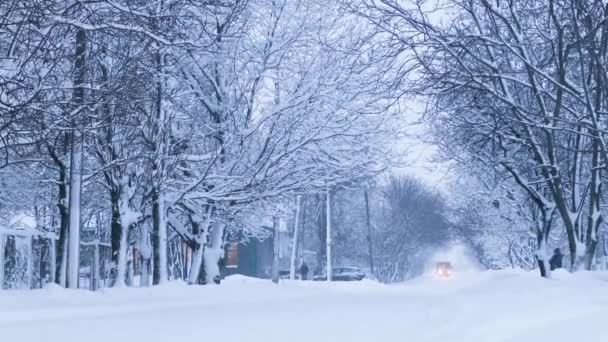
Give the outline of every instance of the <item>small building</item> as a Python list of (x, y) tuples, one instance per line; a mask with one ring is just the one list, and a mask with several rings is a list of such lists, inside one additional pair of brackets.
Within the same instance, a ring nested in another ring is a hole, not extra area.
[(273, 250), (273, 237), (259, 238), (252, 237), (243, 242), (234, 242), (229, 244), (226, 250), (226, 257), (222, 274), (224, 277), (230, 275), (239, 274), (251, 277), (264, 278), (271, 278), (272, 274)]
[[(272, 225), (272, 220), (263, 224), (261, 233), (256, 237), (250, 237), (243, 239), (243, 237), (234, 237), (237, 242), (230, 243), (226, 249), (226, 253), (222, 275), (227, 276), (237, 274), (253, 277), (268, 279), (272, 277), (274, 237)], [(279, 220), (277, 248), (279, 263), (279, 273), (282, 274), (288, 272), (290, 263), (292, 239), (292, 235), (288, 228), (288, 223), (284, 220)]]

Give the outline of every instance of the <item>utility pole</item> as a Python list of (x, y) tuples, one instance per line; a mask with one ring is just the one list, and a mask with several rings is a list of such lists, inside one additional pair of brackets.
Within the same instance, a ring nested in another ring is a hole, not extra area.
[[(84, 122), (76, 116), (71, 118), (73, 129), (71, 139), (70, 166), (69, 197), (69, 220), (67, 278), (67, 287), (73, 289), (78, 289), (79, 273), (80, 232), (82, 220), (81, 213), (81, 204), (84, 143)], [(86, 66), (86, 62), (87, 38), (85, 30), (79, 29), (76, 33), (75, 47), (76, 49), (76, 58), (74, 62), (74, 68), (73, 83), (74, 87), (72, 99), (75, 111), (84, 105)]]
[(327, 268), (327, 281), (332, 281), (333, 277), (332, 256), (331, 219), (331, 191), (328, 186), (326, 197), (326, 221), (327, 219), (326, 228), (326, 246)]
[(301, 222), (300, 226), (301, 226), (300, 232), (301, 236), (300, 238), (299, 257), (299, 263), (301, 266), (304, 262), (305, 254), (305, 248), (306, 226), (306, 198), (305, 196), (302, 200), (301, 207)]

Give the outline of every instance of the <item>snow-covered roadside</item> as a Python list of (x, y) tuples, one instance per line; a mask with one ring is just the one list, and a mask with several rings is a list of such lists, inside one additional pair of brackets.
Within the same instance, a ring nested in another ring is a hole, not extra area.
[(177, 283), (146, 289), (113, 289), (96, 292), (66, 290), (54, 287), (36, 291), (0, 291), (0, 335), (3, 341), (38, 341), (42, 340), (102, 342), (113, 341), (176, 341), (187, 338), (228, 341), (465, 341), (542, 341), (561, 342), (584, 336), (593, 341), (608, 340), (605, 321), (608, 316), (608, 274), (581, 273), (574, 275), (558, 271), (551, 280), (541, 279), (534, 273), (501, 271), (457, 274), (453, 279), (437, 279), (429, 275), (404, 284), (386, 286), (369, 281), (347, 283), (287, 282), (275, 285), (268, 281), (237, 277), (230, 278), (220, 286), (195, 287)]

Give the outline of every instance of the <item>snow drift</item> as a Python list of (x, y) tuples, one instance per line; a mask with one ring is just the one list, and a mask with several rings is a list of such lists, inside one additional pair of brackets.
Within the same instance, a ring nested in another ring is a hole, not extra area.
[(542, 279), (534, 272), (510, 271), (466, 272), (444, 281), (425, 277), (397, 285), (383, 285), (370, 281), (337, 283), (286, 281), (276, 285), (269, 281), (236, 276), (230, 277), (220, 286), (188, 286), (182, 283), (172, 283), (152, 288), (120, 288), (94, 292), (62, 289), (54, 286), (34, 291), (0, 291), (0, 335), (3, 341), (40, 341), (52, 336), (52, 340), (97, 342), (114, 341), (177, 341), (193, 338), (215, 341), (354, 341), (448, 341), (452, 342), (515, 341), (519, 342), (534, 341), (570, 342), (584, 336), (596, 341), (608, 340), (604, 322), (608, 312), (608, 274), (555, 272), (553, 279)]

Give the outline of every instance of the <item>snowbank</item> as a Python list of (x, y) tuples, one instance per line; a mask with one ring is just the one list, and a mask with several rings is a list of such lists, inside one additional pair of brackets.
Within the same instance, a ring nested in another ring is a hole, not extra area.
[(608, 311), (608, 274), (555, 272), (553, 280), (542, 279), (534, 273), (515, 271), (498, 271), (478, 272), (458, 272), (453, 278), (441, 279), (428, 275), (399, 285), (383, 285), (370, 281), (339, 283), (284, 281), (277, 286), (269, 281), (238, 276), (229, 277), (221, 286), (189, 286), (178, 281), (157, 287), (137, 289), (131, 288), (110, 289), (94, 293), (81, 290), (66, 290), (54, 286), (32, 291), (0, 291), (0, 335), (3, 341), (37, 341), (49, 339), (60, 341), (125, 341), (166, 342), (194, 338), (213, 341), (412, 341), (470, 342), (481, 341), (542, 341), (561, 342), (586, 337), (595, 341), (608, 340), (608, 330), (604, 326)]

